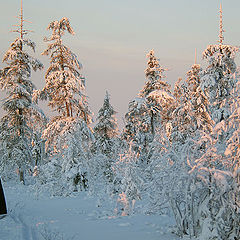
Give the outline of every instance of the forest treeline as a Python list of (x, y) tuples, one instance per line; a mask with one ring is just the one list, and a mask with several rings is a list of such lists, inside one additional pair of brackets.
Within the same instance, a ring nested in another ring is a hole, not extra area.
[[(122, 132), (118, 129), (115, 111), (110, 102), (110, 96), (107, 92), (97, 116), (95, 127), (91, 129), (92, 114), (88, 104), (85, 88), (86, 81), (81, 72), (82, 66), (77, 57), (63, 41), (63, 34), (75, 34), (67, 17), (60, 20), (51, 22), (47, 28), (51, 34), (44, 39), (47, 47), (42, 54), (49, 58), (50, 64), (45, 73), (45, 86), (40, 90), (36, 89), (31, 79), (32, 71), (43, 70), (43, 64), (30, 55), (30, 50), (35, 51), (35, 43), (21, 35), (13, 41), (2, 59), (6, 66), (0, 72), (0, 88), (7, 93), (2, 105), (5, 113), (0, 122), (0, 173), (5, 181), (16, 179), (24, 184), (34, 184), (38, 192), (46, 191), (55, 196), (60, 195), (66, 196), (78, 191), (86, 191), (97, 196), (102, 205), (108, 199), (119, 206), (114, 213), (121, 215), (133, 214), (135, 202), (141, 200), (144, 204), (143, 211), (147, 214), (171, 214), (175, 217), (177, 229), (176, 233), (180, 236), (188, 235), (192, 238), (197, 237), (204, 240), (223, 239), (235, 240), (240, 238), (240, 170), (239, 166), (240, 148), (240, 90), (239, 71), (234, 60), (239, 48), (223, 44), (222, 32), (218, 44), (208, 46), (202, 53), (207, 65), (203, 69), (196, 63), (187, 71), (186, 79), (178, 79), (173, 90), (164, 78), (164, 70), (152, 49), (147, 56), (147, 66), (145, 70), (146, 81), (139, 93), (129, 104)], [(38, 105), (38, 100), (47, 101), (49, 108), (57, 114), (48, 120)]]

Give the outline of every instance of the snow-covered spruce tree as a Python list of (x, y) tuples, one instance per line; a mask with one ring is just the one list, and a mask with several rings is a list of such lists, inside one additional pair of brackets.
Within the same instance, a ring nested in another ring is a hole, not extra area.
[(148, 65), (145, 71), (145, 73), (147, 80), (143, 88), (140, 92), (139, 96), (146, 99), (148, 109), (148, 113), (150, 117), (150, 125), (149, 129), (153, 137), (155, 133), (159, 126), (159, 125), (164, 127), (169, 120), (169, 109), (173, 102), (173, 98), (170, 91), (170, 85), (163, 80), (164, 76), (163, 73), (165, 70), (160, 65), (158, 60), (154, 54), (154, 50), (151, 50), (147, 55), (148, 61)]
[[(52, 21), (47, 28), (53, 32), (50, 38), (45, 38), (45, 42), (50, 42), (47, 48), (42, 54), (50, 57), (50, 66), (47, 71), (45, 77), (46, 83), (44, 88), (40, 91), (36, 92), (36, 97), (39, 97), (44, 100), (49, 100), (48, 104), (53, 110), (58, 112), (60, 114), (52, 118), (43, 134), (43, 138), (46, 139), (46, 145), (52, 154), (56, 154), (54, 157), (56, 161), (56, 169), (60, 170), (61, 177), (65, 179), (66, 182), (72, 185), (82, 184), (86, 186), (83, 182), (88, 181), (85, 179), (87, 173), (80, 170), (80, 166), (84, 165), (87, 160), (86, 157), (89, 150), (86, 146), (89, 146), (89, 142), (92, 138), (91, 130), (88, 125), (91, 123), (91, 113), (88, 106), (87, 99), (84, 93), (85, 89), (85, 80), (80, 73), (81, 66), (75, 54), (66, 46), (63, 43), (62, 36), (67, 32), (73, 35), (74, 31), (70, 25), (68, 18), (63, 18), (59, 21)], [(74, 174), (68, 175), (69, 168), (74, 168)], [(74, 129), (79, 135), (73, 134)], [(79, 154), (83, 151), (86, 154)], [(73, 143), (75, 147), (70, 147)], [(71, 149), (75, 152), (70, 153)]]
[(94, 131), (95, 141), (93, 146), (93, 150), (95, 154), (98, 153), (105, 155), (110, 158), (114, 157), (116, 154), (117, 148), (116, 150), (117, 138), (118, 134), (117, 121), (115, 116), (116, 112), (115, 111), (110, 103), (110, 98), (108, 92), (106, 92), (103, 105), (100, 109), (98, 113), (96, 126), (94, 127)]
[(191, 128), (191, 118), (189, 114), (188, 95), (187, 85), (185, 81), (184, 83), (181, 78), (179, 78), (174, 87), (174, 93), (173, 93), (175, 101), (173, 110), (171, 113), (171, 118), (169, 122), (170, 129), (169, 136), (170, 141), (174, 143), (176, 142), (180, 143), (184, 143), (184, 142), (189, 135), (192, 129)]
[(202, 239), (231, 239), (230, 237), (235, 230), (232, 224), (236, 221), (236, 216), (233, 211), (231, 195), (233, 195), (232, 186), (236, 186), (234, 183), (234, 173), (226, 166), (230, 165), (231, 159), (225, 157), (227, 143), (233, 131), (229, 128), (229, 117), (231, 112), (230, 105), (232, 98), (231, 93), (235, 86), (236, 81), (235, 77), (236, 67), (234, 60), (235, 55), (238, 50), (237, 48), (229, 45), (223, 45), (222, 26), (222, 18), (220, 18), (220, 39), (218, 45), (211, 45), (203, 52), (203, 57), (208, 60), (209, 65), (201, 78), (201, 86), (209, 100), (210, 104), (210, 112), (211, 116), (214, 121), (213, 130), (210, 132), (202, 132), (201, 136), (197, 144), (204, 149), (204, 153), (197, 159), (193, 163), (192, 168), (198, 182), (195, 186), (202, 191), (199, 200), (199, 237)]
[(94, 128), (94, 132), (95, 140), (91, 148), (93, 155), (90, 165), (90, 178), (89, 180), (91, 185), (89, 190), (93, 194), (97, 194), (102, 199), (104, 194), (103, 194), (102, 190), (108, 188), (107, 192), (109, 193), (106, 197), (112, 194), (108, 191), (113, 188), (110, 186), (106, 186), (106, 188), (96, 188), (101, 182), (103, 187), (105, 183), (112, 185), (113, 179), (113, 169), (112, 171), (113, 163), (116, 161), (119, 150), (119, 143), (117, 123), (115, 116), (116, 113), (110, 103), (110, 97), (107, 91), (106, 93), (103, 105), (100, 109), (98, 113), (96, 126)]
[[(44, 113), (36, 106), (32, 100), (33, 90), (36, 88), (31, 80), (31, 72), (34, 71), (41, 70), (43, 66), (40, 61), (31, 56), (27, 47), (31, 50), (35, 52), (35, 43), (28, 39), (23, 38), (27, 31), (23, 29), (23, 22), (22, 7), (21, 9), (21, 15), (20, 29), (15, 32), (20, 32), (20, 37), (17, 38), (12, 42), (10, 47), (5, 54), (3, 58), (3, 61), (7, 66), (2, 69), (0, 73), (0, 84), (1, 90), (5, 91), (7, 96), (3, 102), (3, 108), (6, 114), (2, 118), (0, 124), (1, 161), (1, 171), (4, 171), (3, 175), (11, 175), (11, 172), (17, 168), (19, 169), (20, 181), (24, 182), (24, 171), (28, 168), (34, 167), (34, 162), (32, 156), (32, 148), (31, 144), (34, 133), (34, 127), (44, 119)], [(3, 170), (7, 167), (6, 171)]]
[(148, 114), (148, 110), (146, 102), (147, 101), (143, 98), (136, 98), (130, 102), (128, 107), (128, 111), (125, 115), (125, 126), (122, 135), (123, 142), (127, 143), (124, 146), (125, 150), (129, 149), (129, 145), (130, 141), (132, 145), (132, 150), (140, 157), (140, 161), (145, 162), (147, 161), (147, 156), (149, 149), (149, 143), (152, 142), (153, 138), (152, 134), (151, 134), (149, 129), (150, 123), (150, 118)]
[(125, 117), (126, 122), (123, 137), (128, 140), (128, 142), (132, 141), (133, 145), (133, 150), (139, 152), (141, 160), (146, 163), (149, 157), (150, 145), (154, 138), (155, 133), (161, 129), (165, 129), (168, 121), (169, 121), (169, 110), (172, 106), (173, 100), (170, 90), (170, 85), (163, 81), (163, 75), (164, 69), (160, 65), (157, 59), (154, 55), (154, 51), (152, 49), (147, 55), (148, 61), (148, 65), (145, 71), (146, 76), (147, 80), (143, 88), (139, 94), (139, 98), (134, 99), (129, 105), (129, 110)]
[(175, 103), (175, 107), (174, 111), (172, 111), (170, 124), (172, 129), (171, 132), (171, 140), (174, 144), (177, 142), (183, 144), (187, 138), (196, 136), (196, 132), (199, 131), (210, 132), (212, 129), (213, 122), (209, 113), (209, 102), (207, 97), (200, 87), (200, 74), (201, 70), (200, 65), (194, 64), (191, 69), (187, 73), (187, 78), (185, 82), (181, 84), (181, 79), (175, 84), (174, 95), (176, 100)]
[(225, 120), (229, 117), (229, 106), (225, 103), (229, 100), (230, 94), (235, 85), (236, 81), (235, 82), (234, 74), (236, 71), (236, 65), (234, 60), (236, 52), (238, 51), (238, 48), (230, 45), (224, 45), (220, 43), (216, 45), (209, 45), (203, 53), (203, 58), (207, 60), (208, 65), (201, 78), (201, 88), (204, 90), (208, 97), (211, 105), (210, 110), (212, 118), (216, 123)]
[[(238, 48), (228, 45), (223, 45), (220, 41), (220, 44), (216, 45), (211, 45), (204, 51), (203, 56), (207, 60), (209, 64), (203, 74), (201, 78), (201, 87), (209, 100), (209, 104), (210, 114), (212, 119), (216, 125), (222, 121), (222, 126), (227, 125), (230, 112), (231, 92), (235, 86), (236, 82), (235, 75), (236, 69), (236, 65), (234, 59), (235, 55), (238, 50)], [(218, 152), (224, 153), (224, 149), (226, 146), (226, 142), (229, 137), (229, 132), (223, 130), (218, 138), (218, 142), (214, 142), (215, 146), (218, 150)]]
[(209, 109), (208, 108), (209, 104), (208, 99), (204, 92), (202, 90), (200, 86), (200, 78), (202, 69), (201, 69), (200, 65), (196, 64), (194, 64), (191, 69), (191, 70), (187, 72), (187, 86), (188, 101), (190, 113), (192, 120), (190, 125), (192, 125), (194, 131), (198, 130), (206, 132), (211, 132), (212, 128), (213, 122), (209, 113)]

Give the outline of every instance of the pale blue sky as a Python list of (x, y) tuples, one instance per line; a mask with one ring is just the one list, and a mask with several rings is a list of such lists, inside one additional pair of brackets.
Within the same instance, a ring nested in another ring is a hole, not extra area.
[[(185, 78), (185, 74), (194, 62), (194, 52), (197, 47), (198, 62), (201, 63), (201, 54), (207, 45), (218, 43), (219, 7), (221, 1), (223, 6), (223, 18), (225, 43), (240, 46), (240, 13), (240, 0), (234, 0), (127, 0), (117, 1), (113, 0), (24, 0), (24, 17), (33, 23), (26, 23), (26, 27), (35, 31), (27, 36), (37, 43), (36, 55), (48, 68), (48, 59), (39, 54), (46, 48), (46, 43), (42, 42), (43, 37), (50, 34), (45, 30), (50, 21), (68, 17), (77, 35), (65, 37), (66, 43), (77, 55), (83, 66), (83, 73), (86, 78), (87, 93), (92, 111), (96, 114), (102, 104), (106, 89), (110, 92), (112, 105), (119, 114), (117, 116), (120, 122), (127, 110), (128, 102), (136, 96), (144, 84), (145, 79), (144, 72), (146, 65), (146, 53), (153, 48), (162, 66), (170, 70), (166, 73), (166, 80), (172, 84), (180, 77)], [(17, 34), (9, 32), (18, 21), (13, 17), (19, 14), (20, 0), (0, 0), (0, 59), (8, 48), (11, 41), (15, 38)], [(34, 81), (39, 88), (44, 85), (44, 72), (33, 75)], [(47, 107), (42, 105), (45, 110)]]

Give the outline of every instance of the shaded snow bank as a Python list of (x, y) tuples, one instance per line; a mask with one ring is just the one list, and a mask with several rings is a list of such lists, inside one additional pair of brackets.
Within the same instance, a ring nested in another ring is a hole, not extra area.
[(170, 240), (178, 239), (175, 235), (171, 234), (171, 228), (174, 224), (173, 220), (167, 216), (156, 216), (138, 214), (131, 216), (122, 217), (110, 216), (110, 211), (106, 211), (96, 206), (96, 200), (87, 196), (85, 191), (70, 197), (65, 198), (61, 197), (55, 198), (50, 198), (46, 196), (36, 196), (31, 186), (25, 186), (14, 183), (4, 183), (5, 191), (9, 212), (8, 216), (0, 220), (0, 239), (3, 240), (64, 240), (78, 240), (82, 239), (89, 240), (147, 240), (160, 240)]

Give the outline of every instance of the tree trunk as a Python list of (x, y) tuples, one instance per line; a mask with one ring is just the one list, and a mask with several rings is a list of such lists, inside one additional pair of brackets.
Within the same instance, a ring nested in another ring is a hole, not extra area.
[(67, 101), (65, 102), (66, 106), (67, 117), (70, 117), (69, 107)]
[(19, 171), (19, 175), (20, 183), (21, 181), (24, 185), (25, 183), (24, 176), (24, 172), (20, 167)]
[(154, 137), (154, 115), (152, 110), (151, 112), (151, 132)]

